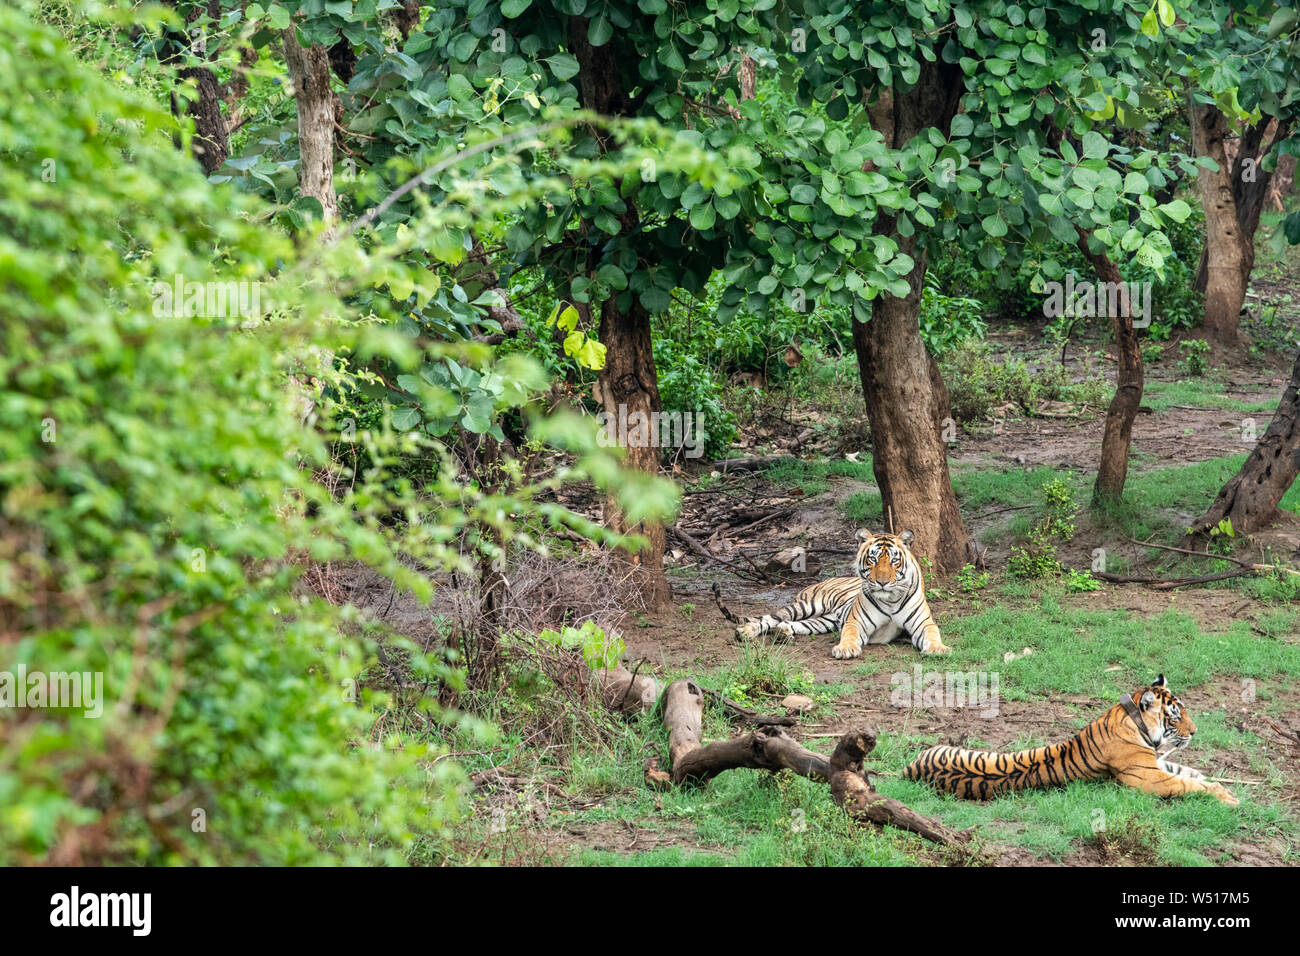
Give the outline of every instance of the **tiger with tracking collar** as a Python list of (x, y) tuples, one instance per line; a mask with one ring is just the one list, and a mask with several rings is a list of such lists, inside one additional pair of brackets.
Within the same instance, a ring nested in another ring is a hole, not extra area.
[(831, 652), (836, 659), (857, 658), (866, 644), (886, 644), (905, 633), (916, 648), (925, 654), (948, 653), (926, 601), (921, 568), (908, 547), (914, 538), (910, 530), (897, 535), (859, 530), (854, 576), (837, 577), (816, 583), (800, 592), (792, 604), (760, 617), (740, 619), (723, 605), (717, 584), (712, 589), (721, 613), (736, 626), (736, 638), (753, 638), (773, 631), (787, 637), (840, 631), (840, 639)]
[(903, 773), (907, 779), (924, 781), (937, 789), (970, 799), (987, 799), (1001, 794), (1025, 789), (1063, 785), (1071, 780), (1114, 778), (1122, 784), (1163, 797), (1178, 796), (1194, 792), (1208, 792), (1229, 806), (1240, 803), (1229, 791), (1197, 770), (1171, 762), (1157, 753), (1162, 744), (1172, 742), (1169, 752), (1187, 747), (1196, 727), (1181, 701), (1168, 688), (1162, 673), (1153, 684), (1122, 696), (1117, 704), (1065, 742), (1006, 754), (944, 746), (931, 747), (910, 764)]

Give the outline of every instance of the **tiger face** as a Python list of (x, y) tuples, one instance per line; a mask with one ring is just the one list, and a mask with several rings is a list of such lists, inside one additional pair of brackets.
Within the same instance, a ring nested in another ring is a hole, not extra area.
[(856, 559), (856, 570), (865, 592), (879, 594), (910, 588), (914, 583), (911, 571), (915, 563), (908, 546), (913, 540), (913, 532), (905, 531), (899, 535), (873, 534), (865, 529), (858, 532), (857, 538), (860, 543)]
[(1172, 744), (1170, 750), (1178, 750), (1187, 746), (1196, 730), (1195, 725), (1180, 699), (1167, 688), (1165, 677), (1162, 673), (1151, 686), (1135, 693), (1146, 729), (1154, 746), (1158, 749), (1162, 744), (1168, 742)]

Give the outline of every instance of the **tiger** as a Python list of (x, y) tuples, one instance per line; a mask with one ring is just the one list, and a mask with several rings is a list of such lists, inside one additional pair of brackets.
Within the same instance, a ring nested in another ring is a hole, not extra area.
[(854, 576), (837, 577), (816, 583), (798, 593), (793, 603), (770, 614), (743, 620), (723, 606), (719, 587), (713, 586), (714, 599), (725, 618), (736, 625), (736, 639), (752, 638), (774, 631), (785, 637), (840, 631), (840, 639), (830, 654), (839, 660), (859, 657), (865, 644), (886, 644), (905, 632), (913, 645), (924, 654), (949, 654), (926, 600), (921, 568), (909, 548), (914, 537), (911, 531), (895, 534), (874, 534), (864, 529), (858, 531)]
[(1005, 754), (946, 746), (932, 746), (909, 764), (904, 773), (905, 779), (925, 781), (935, 788), (968, 799), (988, 799), (1001, 794), (1026, 789), (1063, 785), (1072, 780), (1114, 778), (1121, 784), (1163, 797), (1206, 791), (1229, 806), (1240, 803), (1232, 793), (1197, 770), (1173, 762), (1156, 753), (1163, 743), (1173, 742), (1167, 754), (1188, 746), (1196, 727), (1181, 700), (1170, 691), (1162, 673), (1153, 684), (1122, 696), (1120, 701), (1065, 742)]

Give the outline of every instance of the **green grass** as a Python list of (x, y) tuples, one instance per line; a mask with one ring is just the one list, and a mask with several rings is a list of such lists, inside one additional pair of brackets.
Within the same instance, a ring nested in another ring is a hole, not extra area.
[(1156, 412), (1163, 412), (1175, 405), (1221, 409), (1227, 411), (1246, 413), (1271, 413), (1277, 408), (1278, 397), (1271, 393), (1256, 401), (1246, 401), (1230, 398), (1222, 394), (1223, 384), (1211, 375), (1172, 382), (1148, 382), (1143, 390), (1143, 403)]
[(1076, 485), (1081, 485), (1081, 480), (1067, 471), (1042, 466), (1030, 469), (1012, 469), (1000, 467), (986, 469), (966, 468), (953, 469), (952, 484), (963, 511), (970, 512), (997, 506), (1011, 506), (1034, 503), (1041, 500), (1040, 490), (1045, 483), (1057, 478), (1071, 481)]
[(762, 474), (772, 483), (788, 487), (796, 487), (809, 496), (826, 492), (830, 487), (829, 478), (833, 476), (846, 477), (874, 484), (871, 456), (864, 456), (858, 461), (816, 459), (810, 460), (789, 460), (781, 461), (766, 469)]
[(848, 522), (855, 525), (872, 527), (883, 526), (883, 505), (879, 492), (858, 492), (851, 495), (842, 502), (841, 511)]
[[(975, 614), (945, 621), (945, 642), (953, 648), (952, 669), (1000, 672), (1003, 697), (1012, 701), (1053, 694), (1086, 695), (1102, 700), (1116, 700), (1120, 693), (1165, 673), (1174, 689), (1205, 683), (1218, 674), (1260, 680), (1300, 676), (1300, 645), (1257, 638), (1244, 620), (1223, 620), (1223, 631), (1204, 631), (1192, 617), (1172, 609), (1148, 619), (1120, 610), (1089, 610), (1062, 605), (1059, 586), (1038, 584), (1034, 590), (1044, 591), (1036, 607), (990, 606)], [(1035, 654), (1004, 663), (1004, 653), (1033, 647)]]

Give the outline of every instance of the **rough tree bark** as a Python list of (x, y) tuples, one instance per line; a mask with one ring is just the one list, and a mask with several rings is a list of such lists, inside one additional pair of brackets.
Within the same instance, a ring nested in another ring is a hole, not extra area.
[[(641, 413), (649, 420), (662, 409), (651, 343), (650, 315), (634, 298), (628, 307), (620, 307), (617, 295), (602, 302), (598, 336), (606, 348), (606, 363), (599, 376), (600, 399), (604, 410), (619, 420), (620, 411), (626, 418)], [(630, 114), (634, 108), (622, 85), (622, 65), (617, 62), (613, 43), (593, 48), (588, 39), (589, 22), (585, 17), (571, 16), (568, 24), (571, 50), (581, 65), (578, 80), (582, 106), (607, 117)], [(640, 572), (647, 606), (655, 608), (663, 605), (672, 594), (663, 566), (665, 532), (661, 522), (627, 525), (612, 498), (606, 504), (606, 523), (618, 531), (644, 535), (650, 546), (626, 556)], [(658, 472), (661, 450), (652, 442), (628, 448), (628, 465), (652, 474)], [(635, 232), (640, 226), (635, 209), (630, 206), (621, 218), (624, 236)]]
[[(614, 422), (621, 420), (633, 421), (632, 416), (640, 414), (648, 421), (661, 409), (648, 313), (635, 300), (629, 309), (622, 310), (612, 298), (602, 303), (598, 337), (606, 346), (606, 362), (598, 377), (598, 392), (602, 406)], [(663, 569), (663, 557), (666, 541), (665, 530), (661, 522), (627, 523), (612, 497), (606, 502), (605, 523), (621, 533), (640, 534), (648, 540), (648, 547), (624, 554), (631, 565), (639, 569), (647, 606), (659, 607), (671, 598), (671, 590)], [(653, 474), (659, 469), (661, 451), (656, 442), (628, 442), (627, 463), (632, 467)]]
[(1127, 285), (1123, 281), (1116, 265), (1104, 251), (1094, 252), (1089, 249), (1089, 233), (1079, 227), (1078, 247), (1088, 259), (1100, 281), (1112, 284), (1119, 289), (1119, 307), (1111, 317), (1112, 328), (1119, 350), (1116, 392), (1109, 406), (1105, 423), (1099, 468), (1092, 499), (1094, 505), (1120, 500), (1125, 485), (1134, 423), (1138, 412), (1144, 387), (1144, 372), (1140, 346), (1133, 323)]
[(1194, 286), (1206, 296), (1202, 330), (1206, 339), (1227, 348), (1237, 345), (1239, 319), (1254, 263), (1254, 237), (1274, 173), (1263, 170), (1261, 162), (1273, 143), (1288, 135), (1289, 123), (1281, 124), (1267, 116), (1243, 131), (1234, 162), (1227, 141), (1235, 134), (1225, 116), (1214, 104), (1192, 103), (1189, 111), (1194, 155), (1214, 158), (1218, 170), (1198, 169), (1197, 182), (1206, 218), (1206, 241)]
[(338, 203), (333, 181), (334, 147), (335, 98), (330, 87), (331, 66), (327, 50), (318, 44), (305, 49), (298, 41), (296, 28), (292, 26), (282, 31), (283, 50), (293, 86), (298, 119), (300, 162), (300, 189), (303, 195), (317, 199), (321, 204), (327, 226), (331, 233), (338, 218)]
[[(223, 98), (221, 88), (213, 71), (205, 66), (179, 68), (176, 75), (183, 80), (193, 79), (196, 85), (197, 98), (190, 102), (187, 111), (195, 122), (195, 135), (191, 143), (192, 151), (206, 173), (211, 174), (229, 158), (229, 134), (226, 120), (221, 110)], [(191, 24), (204, 12), (216, 23), (221, 13), (219, 0), (208, 0), (206, 11), (195, 5), (186, 21)], [(199, 35), (186, 33), (192, 52), (206, 60), (213, 58)], [(172, 114), (179, 116), (181, 112), (180, 96), (173, 92), (171, 96)]]
[(756, 82), (757, 68), (756, 61), (747, 55), (742, 57), (739, 68), (740, 101), (753, 99), (756, 91)]
[[(902, 299), (883, 294), (874, 301), (869, 323), (855, 322), (853, 335), (872, 436), (874, 471), (887, 515), (892, 515), (894, 531), (911, 530), (915, 536), (912, 551), (932, 561), (941, 574), (955, 571), (974, 559), (974, 549), (962, 521), (949, 475), (944, 430), (948, 423), (947, 394), (936, 364), (925, 348), (919, 329), (920, 302), (927, 257), (913, 237), (898, 236), (894, 217), (879, 216), (874, 232), (895, 239), (901, 252), (912, 256), (916, 264), (907, 278), (910, 293)], [(923, 64), (917, 84), (908, 92), (886, 91), (868, 107), (873, 127), (882, 134), (888, 147), (899, 148), (930, 125), (946, 131), (957, 109), (961, 85), (959, 68), (941, 61)]]
[(1246, 533), (1262, 529), (1272, 521), (1280, 501), (1300, 472), (1300, 356), (1298, 356), (1282, 399), (1266, 432), (1256, 445), (1239, 472), (1223, 486), (1206, 514), (1193, 524), (1187, 542), (1206, 536), (1225, 518), (1231, 521), (1234, 533)]

